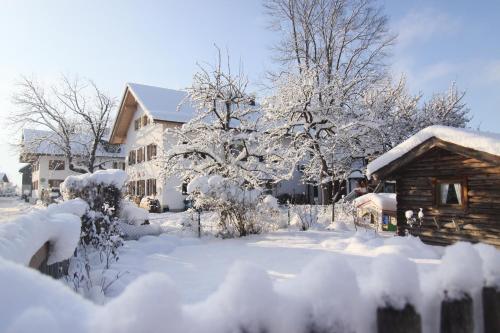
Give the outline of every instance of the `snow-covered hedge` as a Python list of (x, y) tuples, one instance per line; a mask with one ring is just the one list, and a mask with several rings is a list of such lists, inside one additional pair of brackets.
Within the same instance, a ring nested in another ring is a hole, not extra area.
[[(462, 244), (445, 248), (444, 270), (436, 269), (435, 274), (422, 278), (427, 273), (416, 269), (415, 264), (404, 257), (396, 256), (379, 256), (364, 273), (353, 269), (348, 260), (336, 255), (320, 257), (310, 263), (295, 278), (273, 284), (269, 275), (260, 267), (241, 262), (234, 265), (228, 272), (224, 281), (215, 292), (203, 301), (193, 304), (183, 304), (174, 284), (167, 275), (156, 273), (146, 274), (133, 281), (121, 295), (102, 306), (91, 303), (56, 281), (0, 258), (0, 293), (5, 299), (14, 300), (0, 309), (0, 332), (124, 332), (257, 332), (371, 332), (376, 330), (376, 308), (388, 306), (399, 308), (411, 302), (423, 316), (424, 331), (438, 331), (439, 311), (435, 311), (443, 298), (441, 282), (447, 280), (458, 290), (464, 288), (476, 295), (483, 285), (498, 281), (499, 275), (498, 268), (499, 252), (490, 246)], [(465, 278), (471, 275), (462, 271), (463, 279), (455, 274), (463, 265), (470, 264), (470, 260), (478, 260), (474, 267), (478, 269), (472, 283)], [(464, 264), (454, 263), (451, 271), (445, 272), (458, 257), (467, 252)], [(500, 289), (500, 285), (496, 282), (492, 284)], [(479, 323), (479, 313), (475, 312)]]
[(88, 209), (88, 205), (81, 199), (75, 199), (63, 203), (50, 205), (46, 210), (35, 211), (17, 218), (9, 222), (0, 224), (0, 257), (25, 265), (28, 265), (32, 257), (47, 241), (51, 243), (51, 247), (47, 264), (52, 264), (67, 259), (72, 256), (80, 238), (81, 223), (80, 218)]

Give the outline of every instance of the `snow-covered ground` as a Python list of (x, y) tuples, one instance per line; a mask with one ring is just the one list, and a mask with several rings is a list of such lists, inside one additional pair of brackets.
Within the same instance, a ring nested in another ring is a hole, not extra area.
[[(321, 256), (341, 256), (346, 258), (361, 280), (370, 276), (370, 263), (374, 256), (392, 253), (404, 255), (417, 263), (418, 269), (424, 272), (434, 269), (439, 262), (444, 248), (425, 245), (415, 238), (407, 239), (395, 237), (391, 234), (376, 234), (372, 231), (361, 230), (357, 232), (348, 230), (310, 230), (305, 232), (292, 229), (279, 231), (237, 239), (221, 239), (213, 237), (205, 237), (198, 239), (188, 232), (184, 232), (180, 222), (191, 219), (188, 213), (168, 213), (164, 214), (151, 214), (151, 223), (159, 224), (168, 232), (159, 236), (147, 236), (135, 241), (126, 241), (124, 247), (120, 249), (120, 260), (112, 266), (117, 272), (128, 272), (114, 284), (110, 291), (110, 296), (116, 296), (132, 281), (145, 272), (162, 272), (170, 276), (177, 287), (185, 303), (193, 303), (205, 299), (220, 286), (230, 268), (238, 262), (246, 262), (254, 264), (264, 269), (274, 281), (278, 283), (296, 276), (308, 263)], [(362, 280), (359, 285), (367, 285)], [(205, 230), (211, 228), (204, 225)]]
[(0, 223), (10, 220), (16, 217), (27, 213), (33, 210), (42, 208), (39, 206), (32, 205), (23, 201), (18, 197), (0, 197)]

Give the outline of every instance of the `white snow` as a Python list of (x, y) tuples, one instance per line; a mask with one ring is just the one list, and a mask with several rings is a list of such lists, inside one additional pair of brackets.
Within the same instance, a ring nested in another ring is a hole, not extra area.
[[(180, 225), (191, 219), (189, 212), (177, 213), (149, 214), (151, 223), (169, 233), (126, 242), (119, 252), (120, 260), (111, 266), (108, 274), (125, 273), (110, 286), (104, 305), (91, 304), (62, 283), (0, 258), (0, 295), (16, 302), (0, 303), (0, 332), (29, 332), (34, 331), (71, 332), (233, 332), (245, 328), (247, 332), (300, 332), (313, 321), (317, 327), (337, 331), (371, 332), (375, 330), (376, 307), (389, 304), (400, 309), (408, 302), (414, 304), (422, 316), (424, 332), (439, 331), (439, 307), (444, 291), (475, 290), (485, 281), (490, 285), (499, 281), (500, 276), (498, 261), (500, 252), (493, 247), (461, 243), (447, 248), (425, 245), (416, 237), (399, 237), (367, 231), (312, 229), (304, 232), (289, 229), (237, 239), (219, 239), (204, 235), (201, 239), (192, 237), (194, 232)], [(204, 231), (209, 232), (212, 213), (202, 213)]]
[(186, 92), (164, 88), (134, 83), (128, 83), (127, 86), (143, 109), (153, 117), (153, 119), (185, 123), (195, 116), (195, 111), (193, 107), (187, 104), (179, 105), (187, 95)]
[(119, 214), (119, 218), (129, 224), (134, 225), (140, 225), (144, 223), (149, 217), (148, 211), (135, 205), (134, 203), (127, 200), (122, 200), (121, 202)]
[(354, 201), (355, 206), (358, 207), (362, 206), (370, 202), (375, 204), (379, 208), (384, 210), (395, 211), (397, 210), (396, 193), (369, 193), (356, 198)]
[(434, 137), (447, 142), (495, 155), (500, 156), (500, 134), (475, 131), (467, 129), (449, 127), (447, 126), (436, 125), (425, 128), (368, 164), (366, 173), (369, 179), (373, 173), (397, 159), (427, 140)]
[(439, 270), (442, 290), (446, 291), (448, 296), (452, 299), (458, 299), (462, 297), (465, 292), (471, 295), (477, 290), (481, 288), (483, 284), (483, 279), (482, 260), (478, 253), (470, 243), (460, 242), (446, 247)]
[[(47, 210), (38, 210), (18, 217), (10, 221), (0, 224), (0, 257), (22, 264), (28, 265), (31, 258), (35, 253), (45, 242), (49, 241), (51, 245), (48, 261), (49, 264), (64, 260), (72, 256), (80, 237), (81, 228), (80, 213), (83, 214), (88, 207), (86, 203), (79, 199), (76, 199), (59, 206), (53, 205)], [(75, 213), (67, 213), (68, 208), (73, 208)]]
[(76, 188), (80, 189), (85, 187), (91, 184), (96, 185), (113, 185), (120, 189), (124, 186), (128, 178), (126, 171), (115, 169), (109, 169), (107, 170), (99, 170), (93, 173), (89, 173), (78, 175), (72, 176), (68, 176), (65, 180), (61, 185), (61, 190), (64, 194), (67, 190)]

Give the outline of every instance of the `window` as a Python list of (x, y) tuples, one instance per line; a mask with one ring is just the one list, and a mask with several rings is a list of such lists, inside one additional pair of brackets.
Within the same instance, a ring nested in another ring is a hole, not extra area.
[(146, 195), (148, 196), (152, 196), (156, 195), (156, 179), (148, 179), (146, 182)]
[(61, 183), (65, 180), (53, 179), (49, 179), (48, 182), (49, 188), (59, 188)]
[(186, 180), (182, 183), (181, 190), (182, 195), (188, 195), (187, 186), (188, 188), (188, 182), (190, 181)]
[(136, 182), (134, 181), (130, 181), (128, 184), (128, 194), (131, 195), (136, 195)]
[(466, 184), (465, 180), (436, 180), (436, 194), (436, 201), (438, 206), (461, 207), (465, 207), (466, 201), (466, 192)]
[(139, 118), (140, 119), (136, 119), (134, 122), (134, 130), (136, 131), (140, 129), (141, 127), (141, 119)]
[(143, 127), (147, 126), (150, 122), (148, 116), (144, 115), (143, 117), (142, 115), (142, 127)]
[(313, 197), (316, 198), (319, 196), (319, 192), (318, 187), (319, 186), (315, 185), (313, 187)]
[(136, 163), (136, 152), (137, 151), (133, 150), (129, 152), (128, 163), (128, 165), (132, 165)]
[(140, 147), (142, 148), (137, 149), (137, 163), (141, 163), (145, 161), (144, 147)]
[(141, 197), (145, 196), (145, 180), (139, 180), (138, 182), (137, 180), (137, 185), (136, 190), (137, 188), (136, 194)]
[(113, 161), (112, 166), (113, 169), (118, 169), (125, 170), (125, 163), (121, 162), (119, 162)]
[(65, 162), (60, 160), (49, 160), (49, 170), (64, 170), (65, 168)]
[(34, 190), (38, 190), (38, 181), (33, 181), (32, 185), (32, 189)]
[(147, 159), (148, 161), (154, 159), (157, 155), (157, 146), (155, 144), (151, 144), (147, 146)]

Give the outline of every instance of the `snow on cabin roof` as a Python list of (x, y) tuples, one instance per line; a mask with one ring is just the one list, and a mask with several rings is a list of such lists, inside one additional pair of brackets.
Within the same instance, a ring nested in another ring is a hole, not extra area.
[[(24, 128), (22, 136), (22, 152), (24, 153), (38, 155), (63, 155), (63, 152), (60, 147), (56, 144), (60, 139), (57, 135), (49, 131), (37, 129), (30, 129)], [(73, 135), (71, 145), (72, 153), (78, 155), (83, 155), (87, 153), (87, 149), (92, 139), (90, 135), (82, 133)], [(100, 144), (96, 152), (96, 156), (101, 157), (124, 157), (124, 153), (121, 145), (111, 145), (108, 149), (102, 144)]]
[(188, 94), (182, 91), (134, 83), (128, 83), (127, 86), (143, 109), (151, 115), (154, 119), (159, 120), (177, 122), (188, 122), (195, 114), (195, 110), (191, 105), (183, 104), (179, 107), (180, 104)]
[(438, 125), (434, 125), (426, 128), (420, 131), (395, 147), (382, 155), (368, 164), (366, 173), (368, 178), (375, 172), (399, 158), (403, 155), (432, 137), (451, 143), (468, 148), (488, 153), (493, 155), (500, 156), (500, 134), (475, 131), (467, 129)]
[(396, 193), (369, 193), (354, 199), (354, 203), (357, 208), (369, 202), (373, 203), (382, 210), (395, 211), (397, 210)]

